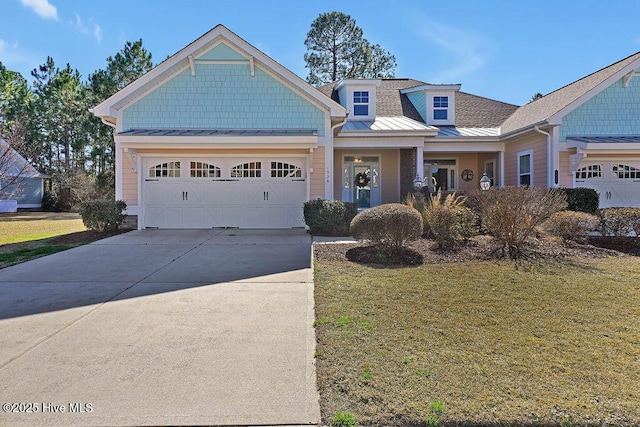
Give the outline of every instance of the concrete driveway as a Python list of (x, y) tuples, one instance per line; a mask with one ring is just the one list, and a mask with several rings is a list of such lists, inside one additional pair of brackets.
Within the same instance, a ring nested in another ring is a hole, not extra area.
[(0, 404), (0, 425), (235, 425), (318, 424), (320, 418), (314, 371), (313, 290), (310, 262), (311, 238), (302, 230), (146, 230), (136, 231), (0, 270)]

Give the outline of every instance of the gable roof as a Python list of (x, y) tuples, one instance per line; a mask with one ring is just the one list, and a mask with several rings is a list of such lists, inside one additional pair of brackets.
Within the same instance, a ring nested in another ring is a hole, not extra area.
[(596, 94), (638, 67), (640, 63), (640, 51), (611, 65), (582, 78), (559, 89), (539, 99), (521, 107), (501, 124), (501, 134), (505, 135), (534, 125), (557, 120), (571, 111)]
[(325, 96), (315, 88), (234, 33), (223, 25), (219, 24), (211, 30), (200, 37), (109, 98), (90, 110), (95, 115), (115, 124), (118, 110), (124, 107), (142, 95), (154, 89), (161, 83), (167, 80), (177, 73), (189, 67), (191, 60), (200, 56), (222, 41), (241, 52), (254, 63), (274, 73), (309, 100), (325, 108), (333, 117), (346, 117), (346, 111), (343, 107)]
[(46, 177), (46, 176), (37, 171), (30, 163), (3, 139), (0, 139), (0, 156), (3, 160), (0, 166), (0, 176), (3, 175), (12, 177), (31, 178)]
[[(481, 128), (488, 128), (497, 127), (519, 108), (518, 106), (463, 92), (456, 92), (455, 111), (456, 127)], [(404, 116), (422, 123), (426, 123), (407, 96), (399, 91), (409, 88), (428, 85), (424, 82), (406, 78), (396, 78), (392, 79), (383, 79), (381, 84), (376, 91), (376, 116), (381, 117), (393, 117)], [(336, 83), (330, 83), (317, 88), (322, 92), (337, 102), (340, 102), (338, 92), (332, 89)]]

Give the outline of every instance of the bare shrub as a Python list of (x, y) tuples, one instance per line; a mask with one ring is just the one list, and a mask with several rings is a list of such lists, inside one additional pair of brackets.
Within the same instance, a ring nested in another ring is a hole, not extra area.
[(527, 237), (531, 235), (536, 227), (542, 223), (555, 213), (567, 207), (566, 195), (561, 191), (536, 187), (504, 187), (502, 188), (492, 188), (482, 192), (478, 192), (476, 196), (481, 207), (482, 225), (495, 239), (503, 255), (507, 252), (511, 258), (516, 259), (522, 255), (522, 247)]
[(421, 217), (417, 210), (405, 205), (396, 203), (394, 204), (384, 204), (364, 211), (355, 216), (350, 225), (350, 232), (353, 237), (362, 241), (368, 241), (375, 245), (379, 245), (389, 252), (402, 247), (407, 243), (418, 239), (422, 234), (423, 229)]
[(633, 231), (638, 236), (640, 236), (640, 208), (622, 207), (603, 208), (597, 213), (600, 221), (600, 232), (604, 235), (612, 235), (618, 237), (629, 236)]
[(584, 241), (589, 233), (595, 229), (599, 224), (599, 220), (597, 216), (583, 212), (569, 211), (561, 211), (552, 215), (548, 220), (543, 223), (543, 228), (550, 233), (561, 238), (565, 241)]

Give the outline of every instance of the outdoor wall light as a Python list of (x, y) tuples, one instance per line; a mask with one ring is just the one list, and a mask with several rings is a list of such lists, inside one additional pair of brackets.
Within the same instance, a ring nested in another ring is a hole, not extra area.
[(423, 184), (423, 182), (420, 176), (418, 175), (416, 175), (415, 180), (414, 178), (413, 183), (414, 189), (419, 190), (422, 188)]
[(485, 172), (479, 181), (481, 190), (484, 191), (488, 190), (491, 186), (491, 179), (488, 177), (486, 172)]

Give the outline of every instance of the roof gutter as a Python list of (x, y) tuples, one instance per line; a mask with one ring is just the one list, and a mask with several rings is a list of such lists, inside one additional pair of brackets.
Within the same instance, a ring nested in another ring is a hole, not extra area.
[(541, 130), (537, 124), (533, 126), (533, 130), (537, 132), (546, 136), (547, 163), (547, 188), (553, 188), (555, 185), (554, 181), (554, 177), (555, 173), (551, 173), (553, 166), (552, 159), (551, 138), (551, 134), (545, 131)]

